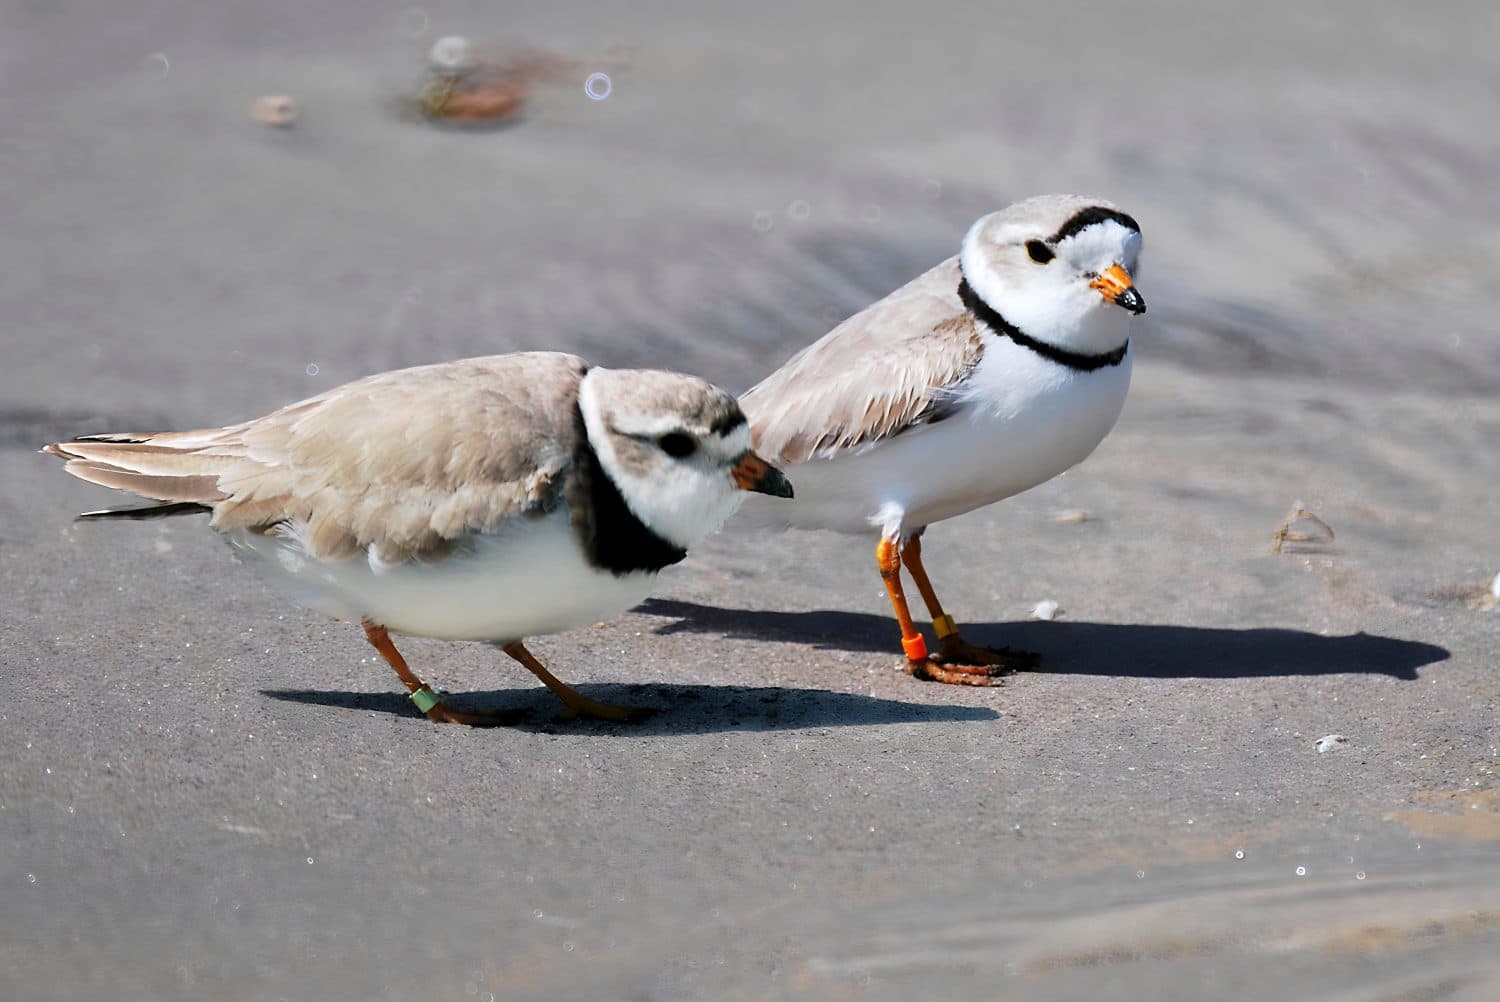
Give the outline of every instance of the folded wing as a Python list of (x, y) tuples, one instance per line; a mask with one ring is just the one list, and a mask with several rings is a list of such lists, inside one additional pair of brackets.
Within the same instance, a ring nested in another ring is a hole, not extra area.
[(866, 446), (945, 416), (952, 401), (951, 390), (975, 368), (983, 351), (975, 321), (957, 297), (960, 274), (957, 258), (953, 258), (845, 321), (742, 396), (741, 404), (750, 419), (756, 450), (771, 462), (791, 463), (831, 458), (842, 452)]
[(492, 530), (505, 520), (550, 510), (561, 501), (562, 478), (571, 461), (577, 386), (587, 366), (580, 358), (556, 353), (523, 353), (472, 359), (381, 374), (353, 382), (254, 420), (226, 427), (181, 432), (96, 435), (50, 445), (43, 450), (67, 459), (67, 471), (87, 481), (136, 493), (164, 504), (124, 512), (133, 518), (209, 509), (216, 530), (293, 531), (311, 554), (324, 558), (352, 557), (373, 547), (383, 562), (438, 558), (466, 533)]

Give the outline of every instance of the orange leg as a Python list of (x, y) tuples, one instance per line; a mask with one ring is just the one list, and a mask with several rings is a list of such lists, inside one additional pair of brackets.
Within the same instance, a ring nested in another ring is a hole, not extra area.
[(901, 561), (897, 545), (893, 540), (882, 538), (876, 549), (877, 564), (902, 633), (902, 645), (908, 661), (915, 665), (924, 662), (928, 655), (925, 640), (913, 623), (900, 578)]
[(998, 677), (1013, 670), (1036, 666), (1036, 656), (1028, 652), (1007, 649), (995, 650), (969, 644), (961, 638), (953, 617), (945, 613), (921, 561), (920, 536), (914, 536), (907, 541), (901, 552), (901, 558), (923, 598), (931, 616), (940, 647), (938, 657), (921, 665), (918, 674), (934, 680), (958, 684), (983, 685), (996, 685)]
[(582, 716), (617, 722), (637, 720), (648, 714), (647, 710), (612, 705), (589, 699), (554, 676), (519, 641), (503, 647), (504, 652), (527, 668), (565, 704), (564, 718)]
[(515, 713), (462, 711), (448, 707), (434, 691), (411, 671), (404, 658), (396, 648), (386, 628), (365, 619), (362, 623), (368, 640), (394, 670), (409, 692), (412, 700), (429, 720), (476, 726), (495, 726), (514, 719)]

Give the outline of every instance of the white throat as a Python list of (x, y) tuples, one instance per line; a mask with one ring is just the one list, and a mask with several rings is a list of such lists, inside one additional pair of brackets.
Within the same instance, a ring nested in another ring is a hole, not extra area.
[(1052, 346), (1079, 354), (1094, 355), (1116, 351), (1129, 340), (1129, 313), (1104, 301), (1100, 294), (1062, 266), (1037, 265), (1035, 272), (1024, 273), (1026, 281), (1007, 281), (991, 262), (978, 232), (983, 219), (966, 234), (960, 256), (962, 272), (969, 285), (984, 302), (1027, 336)]

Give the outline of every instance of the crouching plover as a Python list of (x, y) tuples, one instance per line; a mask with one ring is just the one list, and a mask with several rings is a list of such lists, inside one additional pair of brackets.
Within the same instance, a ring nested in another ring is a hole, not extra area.
[[(1129, 316), (1146, 310), (1132, 280), (1142, 242), (1136, 220), (1103, 200), (1060, 195), (1031, 198), (979, 219), (967, 232), (960, 253), (845, 321), (740, 398), (750, 419), (755, 447), (771, 461), (796, 464), (797, 500), (777, 509), (751, 505), (745, 511), (758, 522), (853, 532), (879, 531), (876, 560), (901, 629), (903, 648), (915, 674), (941, 681), (985, 685), (1009, 669), (1034, 664), (1033, 656), (966, 644), (940, 604), (921, 562), (920, 537), (926, 526), (1035, 487), (1085, 459), (1109, 432), (1121, 412), (1130, 380)], [(930, 612), (941, 649), (932, 657), (910, 616), (899, 574), (904, 563)]]
[(751, 451), (749, 428), (735, 398), (696, 378), (662, 371), (594, 369), (570, 354), (536, 352), (485, 357), (395, 371), (361, 379), (249, 422), (198, 431), (93, 435), (44, 447), (79, 478), (151, 498), (155, 505), (86, 513), (80, 518), (148, 518), (200, 512), (271, 579), (320, 612), (363, 623), (367, 637), (405, 684), (414, 703), (432, 720), (472, 724), (496, 723), (497, 716), (455, 710), (409, 669), (389, 633), (493, 642), (531, 671), (565, 703), (569, 714), (626, 720), (630, 711), (588, 699), (551, 675), (524, 646), (523, 638), (588, 624), (624, 611), (645, 598), (659, 570), (678, 561), (736, 510), (746, 490), (790, 498), (793, 490), (780, 472)]

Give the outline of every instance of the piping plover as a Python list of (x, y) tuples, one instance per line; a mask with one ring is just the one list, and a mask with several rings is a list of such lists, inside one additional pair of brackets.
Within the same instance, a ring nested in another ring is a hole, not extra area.
[(367, 637), (406, 685), (415, 704), (432, 720), (478, 724), (498, 718), (451, 708), (410, 670), (390, 639), (391, 632), (455, 640), (491, 641), (530, 670), (576, 714), (619, 720), (630, 711), (588, 699), (551, 675), (524, 647), (523, 638), (588, 624), (624, 611), (645, 598), (659, 570), (678, 561), (738, 508), (746, 490), (790, 498), (791, 485), (751, 449), (747, 421), (733, 397), (694, 377), (660, 371), (593, 368), (575, 355), (535, 352), (476, 358), (390, 372), (361, 379), (249, 422), (197, 431), (92, 435), (43, 449), (68, 460), (65, 470), (87, 481), (143, 495), (157, 504), (87, 513), (79, 518), (148, 518), (200, 512), (271, 579), (320, 612), (363, 623)]
[[(940, 681), (984, 685), (1009, 669), (1034, 664), (1032, 655), (980, 648), (963, 642), (953, 618), (943, 611), (921, 562), (920, 537), (926, 526), (1035, 487), (1085, 459), (1108, 433), (1121, 413), (1130, 379), (1129, 315), (1146, 311), (1132, 280), (1141, 246), (1138, 223), (1107, 201), (1056, 194), (1031, 198), (979, 219), (968, 231), (959, 253), (836, 327), (741, 397), (757, 450), (771, 461), (796, 465), (797, 499), (776, 510), (752, 504), (745, 511), (756, 522), (852, 532), (878, 531), (877, 563), (901, 628), (903, 649), (915, 673)], [(941, 650), (933, 657), (910, 617), (899, 574), (904, 563), (931, 614)]]

